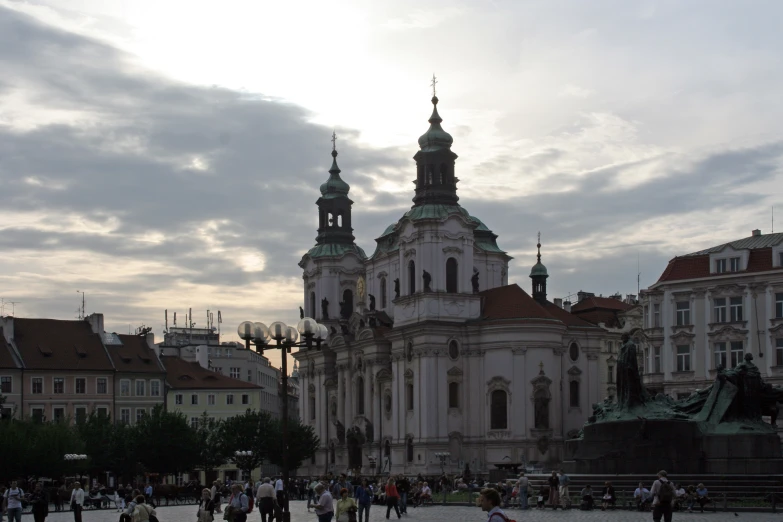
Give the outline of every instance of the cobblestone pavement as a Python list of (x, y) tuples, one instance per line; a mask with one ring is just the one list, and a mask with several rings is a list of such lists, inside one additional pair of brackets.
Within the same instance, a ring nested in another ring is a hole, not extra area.
[[(562, 511), (538, 510), (521, 511), (512, 509), (507, 512), (510, 519), (519, 521), (528, 520), (540, 521), (611, 522), (649, 522), (653, 519), (650, 512), (645, 513), (625, 511), (594, 511), (588, 512), (577, 510)], [(448, 506), (435, 506), (409, 510), (409, 516), (403, 515), (403, 520), (430, 522), (486, 522), (486, 516), (479, 508)], [(761, 513), (739, 513), (737, 518), (732, 511), (717, 513), (674, 513), (673, 522), (715, 522), (726, 521), (779, 522), (783, 521), (783, 514)], [(160, 522), (196, 522), (197, 507), (193, 505), (161, 506), (157, 511)], [(118, 522), (119, 514), (114, 510), (88, 510), (83, 512), (83, 522)], [(305, 502), (291, 502), (291, 522), (318, 522), (314, 512), (307, 513)], [(47, 522), (73, 522), (72, 512), (50, 513)], [(370, 522), (381, 522), (385, 520), (385, 506), (375, 506), (371, 507)], [(260, 522), (260, 516), (255, 508), (248, 518), (248, 522)], [(32, 518), (26, 516), (24, 521), (31, 522)], [(223, 522), (218, 515), (215, 522)], [(391, 519), (397, 518), (392, 510)]]

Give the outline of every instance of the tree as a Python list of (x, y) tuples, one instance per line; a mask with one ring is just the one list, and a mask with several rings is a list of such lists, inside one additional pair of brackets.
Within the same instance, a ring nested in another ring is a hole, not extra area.
[(228, 461), (228, 457), (223, 439), (223, 421), (209, 417), (206, 411), (200, 416), (196, 430), (196, 437), (199, 451), (198, 468), (204, 471), (206, 476), (216, 468), (224, 464)]
[(90, 464), (85, 461), (64, 461), (64, 455), (70, 453), (87, 453), (83, 444), (68, 418), (64, 420), (39, 423), (32, 420), (26, 420), (19, 423), (25, 425), (29, 431), (28, 437), (30, 442), (29, 453), (24, 455), (25, 463), (25, 475), (30, 476), (39, 476), (58, 477), (62, 475), (70, 476), (83, 473)]
[[(243, 414), (235, 416), (225, 420), (222, 427), (223, 451), (224, 455), (231, 459), (244, 471), (248, 472), (260, 466), (269, 455), (270, 449), (270, 441), (274, 431), (272, 418), (268, 413), (248, 410)], [(235, 451), (251, 451), (251, 455), (243, 457), (235, 457)]]
[(118, 450), (113, 446), (115, 426), (110, 418), (106, 415), (94, 411), (82, 421), (76, 423), (75, 429), (90, 459), (88, 468), (91, 474), (96, 475), (107, 471), (114, 470), (114, 460)]
[[(302, 424), (300, 420), (288, 420), (288, 466), (290, 470), (298, 469), (305, 460), (311, 459), (318, 449), (320, 442), (312, 426)], [(283, 447), (282, 424), (281, 420), (275, 418), (272, 441), (273, 441), (268, 457), (269, 463), (282, 467), (283, 465)]]
[(160, 404), (148, 415), (141, 418), (133, 428), (135, 443), (138, 453), (138, 459), (147, 471), (154, 471), (163, 475), (174, 474), (190, 471), (198, 465), (199, 457), (199, 450), (196, 432), (188, 423), (184, 415), (180, 412), (166, 412)]
[(125, 424), (119, 423), (114, 425), (110, 438), (107, 442), (111, 449), (111, 462), (109, 469), (114, 471), (117, 476), (120, 483), (126, 483), (133, 482), (136, 476), (141, 474), (144, 470), (138, 459), (137, 434), (136, 430), (132, 427)]

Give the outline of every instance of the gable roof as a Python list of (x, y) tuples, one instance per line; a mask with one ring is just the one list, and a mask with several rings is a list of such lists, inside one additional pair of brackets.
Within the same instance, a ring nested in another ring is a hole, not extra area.
[(548, 301), (547, 300), (545, 307), (548, 312), (571, 328), (588, 328), (593, 329), (598, 327), (596, 325), (583, 319), (577, 315), (567, 311)]
[(12, 354), (12, 348), (6, 341), (3, 333), (3, 329), (0, 327), (0, 369), (15, 369), (20, 368), (15, 358)]
[(621, 311), (625, 311), (635, 306), (611, 297), (598, 297), (592, 296), (584, 299), (575, 304), (571, 308), (572, 312), (579, 312), (594, 309), (600, 309)]
[(112, 334), (119, 339), (121, 344), (107, 344), (106, 348), (112, 359), (115, 367), (118, 372), (146, 373), (164, 373), (165, 370), (152, 349), (147, 345), (146, 338), (136, 335)]
[(114, 366), (102, 343), (101, 336), (93, 332), (89, 322), (78, 320), (32, 319), (24, 318), (14, 318), (14, 341), (26, 369), (73, 371), (81, 370), (94, 371), (114, 371)]
[(484, 298), (481, 319), (485, 321), (502, 321), (507, 320), (541, 322), (559, 322), (558, 320), (521, 288), (516, 283), (483, 291), (478, 294)]
[(239, 389), (260, 390), (264, 387), (237, 379), (232, 378), (204, 368), (197, 362), (190, 362), (175, 356), (162, 356), (160, 359), (167, 372), (167, 383), (173, 389)]
[(698, 256), (706, 254), (717, 253), (723, 251), (726, 247), (730, 247), (736, 250), (755, 250), (777, 246), (783, 242), (783, 233), (772, 233), (770, 234), (761, 234), (740, 239), (712, 247), (686, 255), (687, 256)]
[(706, 278), (717, 275), (731, 275), (778, 270), (783, 271), (783, 267), (773, 267), (772, 247), (750, 250), (746, 269), (741, 271), (722, 274), (713, 274), (710, 270), (710, 254), (697, 253), (673, 258), (669, 263), (657, 282), (691, 279)]

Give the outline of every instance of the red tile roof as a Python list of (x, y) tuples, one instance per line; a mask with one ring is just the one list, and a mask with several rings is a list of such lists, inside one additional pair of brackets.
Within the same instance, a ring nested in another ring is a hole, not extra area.
[(12, 350), (11, 346), (7, 343), (3, 334), (3, 330), (4, 329), (0, 328), (0, 369), (14, 369), (19, 367), (15, 359), (12, 355), (11, 350)]
[(145, 373), (165, 373), (165, 370), (159, 361), (154, 352), (148, 345), (145, 338), (137, 335), (116, 335), (123, 344), (121, 345), (108, 344), (106, 347), (114, 363), (115, 368), (120, 372)]
[(161, 360), (167, 372), (167, 382), (172, 389), (252, 389), (259, 390), (263, 387), (251, 383), (229, 377), (204, 368), (197, 362), (190, 362), (175, 356), (162, 356)]
[(14, 318), (14, 342), (21, 356), (26, 369), (49, 370), (80, 370), (113, 371), (114, 367), (110, 358), (105, 349), (100, 336), (92, 331), (91, 325), (87, 321), (42, 319)]
[(595, 328), (595, 326), (560, 308), (548, 301), (542, 305), (534, 299), (516, 284), (512, 284), (484, 291), (479, 293), (484, 299), (482, 315), (481, 319), (485, 321), (493, 321), (535, 323), (559, 323), (571, 327)]
[[(657, 282), (691, 279), (707, 278), (718, 274), (710, 274), (710, 259), (709, 254), (703, 254), (699, 255), (690, 255), (672, 258)], [(739, 274), (768, 271), (777, 270), (783, 271), (783, 267), (773, 267), (772, 248), (758, 248), (750, 251), (746, 270), (733, 273), (731, 274)]]
[(596, 326), (577, 315), (569, 312), (557, 306), (550, 302), (546, 302), (546, 310), (550, 312), (555, 317), (565, 323), (568, 327), (585, 328), (596, 328)]
[(633, 307), (633, 306), (615, 298), (607, 297), (600, 297), (590, 296), (575, 304), (571, 308), (572, 312), (577, 312), (595, 309), (602, 309), (624, 311)]

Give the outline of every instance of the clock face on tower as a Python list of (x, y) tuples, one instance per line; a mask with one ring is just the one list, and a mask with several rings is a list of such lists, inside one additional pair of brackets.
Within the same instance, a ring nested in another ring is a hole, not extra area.
[(360, 301), (364, 301), (363, 300), (365, 296), (365, 290), (366, 288), (365, 281), (364, 277), (360, 277), (357, 282), (357, 294), (359, 298)]

